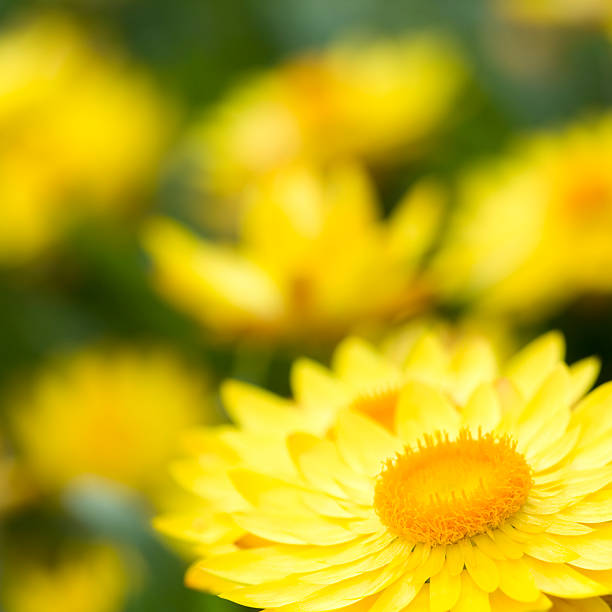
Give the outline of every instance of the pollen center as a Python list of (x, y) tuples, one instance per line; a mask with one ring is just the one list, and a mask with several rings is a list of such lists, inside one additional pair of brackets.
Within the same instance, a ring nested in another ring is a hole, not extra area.
[(525, 502), (532, 485), (531, 470), (523, 456), (516, 451), (516, 443), (507, 436), (498, 436), (488, 433), (473, 437), (468, 430), (462, 430), (456, 439), (450, 440), (448, 436), (438, 431), (434, 436), (425, 436), (416, 450), (409, 449), (388, 461), (379, 475), (375, 489), (374, 506), (381, 521), (394, 533), (411, 541), (434, 545), (449, 544), (496, 528), (518, 511)]

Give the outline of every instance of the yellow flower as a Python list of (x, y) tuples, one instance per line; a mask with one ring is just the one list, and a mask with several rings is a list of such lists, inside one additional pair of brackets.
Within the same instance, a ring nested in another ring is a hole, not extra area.
[[(192, 540), (203, 557), (192, 566), (186, 579), (191, 586), (221, 592), (221, 596), (244, 605), (286, 612), (345, 610), (395, 611), (532, 610), (606, 610), (599, 597), (612, 592), (611, 521), (612, 474), (610, 441), (612, 387), (608, 383), (585, 396), (598, 372), (598, 361), (589, 358), (569, 367), (562, 362), (563, 340), (554, 332), (532, 343), (497, 370), (490, 347), (480, 342), (467, 350), (447, 350), (431, 336), (423, 336), (400, 367), (357, 340), (345, 341), (335, 358), (336, 376), (313, 364), (302, 361), (294, 375), (295, 402), (234, 384), (225, 390), (225, 401), (238, 429), (225, 432), (225, 441), (240, 456), (241, 446), (255, 458), (227, 468), (214, 509), (205, 504), (199, 521), (173, 523), (174, 533)], [(207, 449), (193, 461), (191, 488), (206, 494), (215, 483), (197, 477), (207, 460)], [(303, 412), (335, 407), (333, 418), (317, 430)], [(284, 446), (255, 443), (283, 432)], [(234, 534), (222, 533), (222, 524), (234, 526)], [(217, 511), (217, 523), (208, 519), (213, 509)]]
[(263, 179), (251, 190), (238, 244), (218, 244), (200, 239), (170, 219), (158, 219), (150, 222), (144, 233), (145, 247), (152, 256), (154, 281), (162, 294), (220, 335), (246, 334), (284, 340), (299, 338), (317, 341), (338, 336), (358, 323), (375, 325), (388, 317), (413, 312), (421, 306), (426, 290), (417, 280), (418, 264), (436, 232), (443, 196), (435, 185), (423, 182), (404, 198), (388, 221), (381, 220), (371, 185), (366, 175), (355, 165), (341, 165), (323, 174), (302, 166), (288, 168)]
[(435, 283), (457, 299), (476, 299), (481, 312), (518, 314), (524, 317), (535, 317), (583, 293), (612, 290), (612, 175), (609, 170), (612, 160), (612, 117), (607, 116), (596, 121), (577, 124), (563, 132), (535, 136), (514, 153), (488, 167), (469, 173), (464, 179), (458, 208), (443, 249), (434, 268)]
[(126, 587), (125, 567), (117, 552), (108, 545), (90, 545), (83, 549), (67, 549), (54, 564), (46, 564), (42, 561), (21, 561), (16, 565), (11, 563), (5, 572), (0, 591), (4, 612), (99, 612), (121, 612), (125, 603)]
[(174, 453), (178, 432), (199, 422), (211, 420), (211, 404), (200, 376), (188, 370), (171, 355), (160, 351), (139, 352), (133, 349), (125, 348), (111, 351), (85, 350), (50, 363), (34, 379), (12, 408), (11, 412), (17, 446), (23, 457), (23, 461), (44, 490), (55, 491), (81, 476), (94, 475), (150, 492), (163, 478), (165, 464)]
[(88, 34), (67, 18), (55, 14), (14, 24), (0, 33), (0, 195), (2, 202), (0, 216), (0, 261), (19, 262), (35, 255), (51, 243), (79, 216), (116, 214), (134, 207), (134, 198), (151, 180), (161, 153), (167, 130), (166, 111), (148, 78), (132, 67), (111, 48), (96, 47)]
[(9, 453), (1, 434), (0, 436), (0, 516), (20, 506), (31, 497), (33, 493), (31, 484), (28, 477), (24, 472), (22, 468), (17, 462)]
[(233, 92), (206, 116), (187, 143), (188, 154), (198, 170), (195, 182), (209, 205), (205, 208), (198, 202), (204, 216), (217, 215), (220, 223), (232, 210), (242, 190), (261, 175), (296, 161), (323, 163), (355, 157), (375, 163), (387, 163), (399, 154), (413, 156), (451, 107), (464, 77), (464, 68), (456, 50), (447, 41), (431, 36), (421, 36), (366, 41), (354, 40), (341, 41), (330, 48), (295, 58), (269, 72), (256, 76)]
[(609, 0), (498, 0), (501, 12), (512, 19), (521, 22), (542, 25), (554, 25), (604, 23), (612, 23), (612, 7)]

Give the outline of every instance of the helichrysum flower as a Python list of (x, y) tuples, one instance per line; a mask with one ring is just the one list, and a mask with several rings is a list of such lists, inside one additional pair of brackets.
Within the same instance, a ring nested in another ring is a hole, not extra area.
[(431, 183), (422, 183), (405, 197), (387, 222), (381, 219), (373, 189), (365, 173), (355, 165), (341, 165), (321, 174), (305, 166), (291, 167), (261, 180), (252, 188), (241, 226), (241, 235), (237, 244), (221, 244), (204, 240), (169, 219), (153, 219), (144, 231), (144, 245), (152, 258), (154, 282), (163, 295), (221, 336), (242, 334), (285, 340), (300, 338), (315, 341), (337, 337), (357, 323), (375, 324), (386, 318), (419, 309), (426, 290), (418, 280), (420, 258), (429, 246), (437, 228), (443, 199), (440, 189)]
[[(293, 375), (295, 400), (287, 400), (235, 383), (225, 386), (224, 397), (237, 428), (203, 435), (201, 453), (194, 458), (190, 479), (183, 465), (182, 479), (203, 496), (202, 514), (161, 520), (161, 528), (193, 541), (203, 558), (190, 568), (187, 580), (192, 587), (215, 590), (223, 597), (247, 606), (285, 611), (378, 610), (548, 610), (606, 610), (598, 597), (612, 592), (611, 465), (610, 433), (612, 409), (610, 384), (585, 395), (599, 371), (597, 361), (589, 358), (569, 367), (562, 362), (563, 341), (556, 333), (535, 341), (499, 369), (487, 344), (471, 342), (448, 351), (432, 336), (423, 336), (400, 367), (358, 340), (344, 341), (335, 357), (334, 373), (307, 361), (298, 362)], [(216, 452), (218, 480), (207, 479), (207, 468)], [(327, 421), (311, 416), (327, 412)]]
[(206, 217), (231, 215), (235, 201), (246, 186), (262, 175), (296, 161), (323, 163), (354, 157), (380, 164), (401, 156), (413, 156), (449, 110), (464, 78), (464, 67), (456, 49), (446, 41), (432, 35), (392, 39), (340, 41), (328, 49), (300, 56), (266, 73), (256, 76), (232, 92), (208, 113), (202, 124), (196, 127), (187, 145), (188, 153), (195, 165), (194, 182), (202, 195), (202, 201), (195, 203)]
[(200, 375), (188, 369), (171, 354), (157, 350), (145, 352), (129, 348), (110, 350), (87, 349), (52, 362), (33, 378), (27, 389), (11, 407), (11, 413), (15, 439), (23, 461), (43, 490), (56, 491), (80, 477), (93, 475), (149, 492), (162, 480), (164, 465), (175, 452), (178, 432), (199, 422), (211, 421), (212, 410), (206, 387)]
[(11, 562), (3, 572), (3, 580), (0, 589), (1, 608), (7, 612), (102, 612), (119, 612), (124, 609), (127, 585), (126, 568), (117, 551), (109, 546), (102, 544), (89, 544), (84, 547), (66, 548), (57, 557), (54, 562), (42, 559), (20, 559), (15, 563)]
[(89, 34), (68, 18), (57, 15), (47, 15), (12, 24), (0, 32), (0, 240), (0, 261), (14, 263), (30, 258), (55, 241), (75, 218), (100, 215), (112, 215), (134, 207), (135, 198), (152, 180), (167, 134), (167, 109), (145, 74), (131, 66), (113, 49), (106, 46), (96, 47)]
[(519, 314), (524, 317), (536, 317), (586, 292), (610, 292), (612, 288), (612, 175), (609, 170), (612, 159), (612, 118), (607, 116), (595, 121), (577, 124), (563, 132), (538, 135), (527, 141), (512, 154), (487, 167), (468, 173), (462, 184), (459, 205), (435, 267), (436, 286), (445, 287), (449, 295), (465, 300), (476, 300), (479, 311)]

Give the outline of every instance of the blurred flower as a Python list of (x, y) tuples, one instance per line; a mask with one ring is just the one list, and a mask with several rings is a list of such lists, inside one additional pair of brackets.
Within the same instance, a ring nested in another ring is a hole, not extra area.
[(456, 49), (445, 40), (430, 36), (365, 41), (345, 40), (326, 50), (303, 55), (287, 62), (274, 70), (257, 76), (234, 91), (209, 113), (201, 125), (196, 128), (188, 144), (189, 156), (193, 158), (197, 188), (202, 195), (196, 205), (206, 218), (217, 215), (220, 224), (232, 216), (243, 189), (261, 175), (296, 161), (323, 163), (354, 157), (376, 163), (387, 163), (392, 159), (414, 155), (451, 107), (464, 76), (464, 68)]
[(150, 81), (144, 74), (130, 66), (112, 49), (94, 45), (91, 36), (66, 17), (50, 15), (18, 23), (0, 33), (0, 198), (3, 204), (0, 213), (0, 262), (20, 262), (37, 254), (56, 239), (76, 218), (101, 215), (114, 215), (134, 206), (134, 198), (152, 179), (167, 132), (167, 111), (162, 104)]
[(419, 264), (437, 229), (443, 197), (440, 189), (432, 183), (422, 182), (402, 200), (388, 221), (381, 221), (372, 186), (364, 172), (354, 165), (341, 165), (321, 174), (303, 166), (293, 167), (268, 176), (252, 188), (242, 223), (240, 241), (236, 246), (204, 241), (169, 219), (153, 219), (146, 228), (144, 236), (145, 247), (152, 256), (155, 283), (162, 294), (217, 333), (231, 336), (240, 333), (283, 340), (304, 339), (316, 342), (336, 337), (357, 324), (376, 324), (393, 316), (412, 313), (421, 307), (427, 290), (417, 281)]
[(0, 516), (18, 507), (31, 497), (33, 493), (29, 480), (21, 467), (9, 453), (1, 434), (0, 437)]
[[(498, 370), (487, 342), (450, 354), (435, 337), (423, 336), (400, 367), (360, 341), (346, 340), (335, 357), (336, 376), (317, 365), (302, 361), (294, 375), (295, 402), (232, 383), (224, 392), (227, 406), (238, 425), (232, 437), (227, 429), (223, 442), (239, 456), (249, 433), (254, 462), (235, 463), (221, 480), (226, 496), (218, 495), (216, 524), (205, 515), (182, 526), (183, 537), (193, 540), (202, 558), (190, 568), (186, 581), (193, 587), (220, 592), (222, 597), (255, 608), (311, 611), (350, 610), (539, 610), (606, 609), (598, 598), (575, 604), (555, 598), (592, 598), (612, 592), (610, 533), (612, 471), (610, 467), (610, 383), (585, 396), (598, 373), (598, 361), (588, 358), (568, 368), (562, 361), (563, 339), (553, 332), (529, 345)], [(308, 425), (303, 412), (337, 405), (339, 409), (323, 431)], [(201, 457), (196, 454), (192, 489), (205, 492), (211, 483), (197, 479), (197, 469), (208, 461), (205, 445)], [(283, 436), (285, 445), (252, 443), (275, 433)], [(172, 527), (180, 535), (178, 520)]]
[(201, 377), (187, 369), (171, 355), (160, 351), (141, 352), (126, 348), (112, 351), (85, 350), (51, 363), (40, 372), (12, 408), (12, 414), (16, 442), (25, 463), (43, 488), (53, 491), (66, 485), (79, 476), (95, 475), (149, 492), (164, 479), (164, 466), (175, 450), (178, 432), (198, 422), (212, 422), (211, 401)]
[(585, 292), (608, 292), (612, 290), (612, 161), (612, 117), (605, 117), (597, 121), (578, 124), (561, 133), (544, 134), (534, 137), (511, 155), (489, 166), (467, 174), (461, 187), (460, 204), (450, 226), (449, 235), (434, 267), (435, 284), (446, 288), (448, 294), (462, 300), (476, 300), (479, 312), (512, 313), (526, 318), (536, 317)]
[(502, 14), (516, 21), (542, 25), (568, 25), (602, 23), (612, 25), (612, 5), (609, 0), (497, 0)]
[(100, 612), (121, 612), (124, 607), (126, 592), (126, 580), (124, 564), (116, 551), (108, 546), (99, 544), (76, 549), (64, 550), (59, 558), (51, 562), (23, 560), (17, 564), (11, 563), (3, 577), (1, 593), (4, 612)]

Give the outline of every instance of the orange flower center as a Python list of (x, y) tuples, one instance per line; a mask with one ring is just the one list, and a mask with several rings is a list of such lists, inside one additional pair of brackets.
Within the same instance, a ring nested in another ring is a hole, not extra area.
[(399, 394), (399, 390), (395, 388), (386, 389), (362, 395), (356, 398), (352, 403), (350, 408), (369, 417), (390, 431), (394, 431), (395, 421), (395, 416)]
[(415, 450), (407, 448), (405, 452), (387, 461), (376, 482), (374, 505), (381, 522), (394, 533), (410, 541), (438, 545), (450, 544), (500, 526), (520, 509), (526, 500), (532, 485), (531, 471), (523, 456), (516, 451), (516, 443), (507, 436), (498, 436), (488, 433), (474, 437), (464, 428), (454, 440), (438, 431), (434, 436), (426, 435)]

